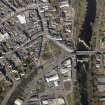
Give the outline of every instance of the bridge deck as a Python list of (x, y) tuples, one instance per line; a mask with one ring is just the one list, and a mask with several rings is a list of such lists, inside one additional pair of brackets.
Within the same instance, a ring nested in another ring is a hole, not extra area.
[(76, 51), (76, 55), (93, 55), (98, 51)]

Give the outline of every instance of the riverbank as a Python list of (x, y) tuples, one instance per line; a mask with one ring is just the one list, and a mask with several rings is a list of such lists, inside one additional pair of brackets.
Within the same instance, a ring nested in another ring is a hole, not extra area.
[[(97, 17), (95, 21), (94, 28), (93, 27), (94, 32), (91, 42), (92, 48), (93, 50), (97, 50), (101, 52), (103, 54), (105, 51), (105, 45), (103, 44), (102, 43), (103, 39), (105, 39), (105, 32), (104, 34), (105, 30), (105, 11), (104, 13), (105, 9), (105, 0), (96, 0), (97, 4), (97, 13), (96, 17)], [(102, 101), (98, 101), (102, 98), (98, 98), (102, 96), (99, 95), (94, 94), (96, 93), (97, 93), (98, 89), (97, 90), (97, 85), (96, 78), (97, 80), (97, 75), (101, 75), (99, 74), (105, 75), (105, 69), (102, 65), (100, 69), (99, 67), (97, 70), (95, 63), (96, 61), (94, 60), (95, 58), (94, 56), (93, 59), (92, 63), (93, 62), (92, 66), (93, 74), (93, 78), (94, 82), (93, 83), (94, 89), (94, 93), (93, 92), (94, 96), (93, 98), (94, 102), (94, 105), (105, 105), (105, 101), (104, 100)], [(104, 61), (104, 58), (103, 59)]]
[(79, 36), (81, 29), (82, 31), (82, 26), (85, 19), (86, 14), (86, 10), (87, 4), (86, 0), (77, 0), (79, 1), (75, 0), (70, 0), (72, 1), (72, 5), (75, 10), (75, 15), (74, 26), (75, 30), (74, 28), (74, 34), (77, 38), (75, 39), (78, 40), (78, 36)]

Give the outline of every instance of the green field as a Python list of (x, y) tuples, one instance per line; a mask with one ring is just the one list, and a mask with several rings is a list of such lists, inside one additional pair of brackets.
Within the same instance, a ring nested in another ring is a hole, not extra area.
[(69, 95), (67, 95), (67, 100), (69, 105), (72, 105), (72, 97), (69, 93)]
[(72, 0), (72, 4), (75, 10), (75, 22), (76, 32), (77, 38), (80, 33), (81, 28), (82, 29), (83, 22), (85, 18), (86, 12), (86, 8), (87, 4), (86, 0)]
[(57, 46), (57, 45), (50, 41), (45, 44), (44, 53), (42, 55), (43, 59), (46, 60), (59, 55), (61, 52), (61, 48)]

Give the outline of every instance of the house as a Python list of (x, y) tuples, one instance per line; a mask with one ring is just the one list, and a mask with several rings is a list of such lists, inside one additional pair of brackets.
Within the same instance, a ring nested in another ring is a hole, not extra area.
[(105, 105), (105, 97), (98, 97), (99, 101), (98, 105)]
[(28, 105), (41, 105), (41, 102), (39, 96), (36, 94), (32, 95), (28, 100)]
[(97, 87), (99, 92), (105, 92), (105, 76), (104, 75), (100, 75), (98, 76), (97, 77)]
[(97, 69), (101, 67), (101, 65), (99, 61), (96, 62), (96, 67)]
[(14, 63), (16, 67), (20, 65), (21, 63), (21, 61), (14, 53), (11, 58), (11, 59)]
[(67, 7), (69, 8), (69, 4), (68, 1), (61, 1), (60, 4), (60, 8)]
[(105, 91), (105, 85), (102, 84), (98, 84), (97, 87), (99, 92), (101, 92)]
[(9, 34), (7, 32), (3, 34), (0, 33), (0, 41), (5, 41), (3, 40), (9, 39)]
[(101, 84), (105, 84), (105, 75), (101, 75), (97, 76), (97, 82)]
[(27, 58), (28, 51), (24, 49), (17, 49), (19, 50), (15, 51), (16, 56), (20, 59), (24, 59)]
[[(40, 7), (40, 13), (43, 13), (49, 9), (49, 7), (46, 1), (45, 3), (41, 4)], [(42, 0), (44, 1), (46, 0)]]

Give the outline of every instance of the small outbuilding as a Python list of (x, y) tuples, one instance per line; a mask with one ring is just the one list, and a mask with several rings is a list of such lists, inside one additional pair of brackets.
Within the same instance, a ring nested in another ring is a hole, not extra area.
[(14, 103), (14, 105), (23, 105), (23, 100), (19, 99), (16, 99)]

